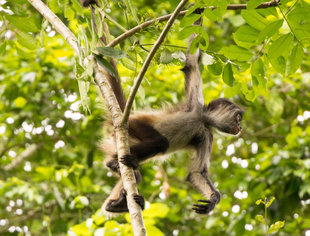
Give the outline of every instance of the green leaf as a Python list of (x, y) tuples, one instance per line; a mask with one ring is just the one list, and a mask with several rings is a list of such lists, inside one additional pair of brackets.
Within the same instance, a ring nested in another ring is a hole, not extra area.
[(255, 10), (245, 10), (241, 12), (241, 14), (245, 21), (251, 26), (256, 29), (260, 31), (264, 29), (265, 28), (267, 24), (267, 20)]
[(122, 58), (127, 56), (128, 55), (124, 52), (118, 49), (116, 49), (112, 47), (99, 47), (95, 49), (101, 54), (101, 55), (114, 58), (117, 59)]
[(301, 65), (304, 53), (303, 49), (298, 43), (293, 49), (291, 53), (288, 58), (288, 62), (287, 71), (288, 74), (292, 74), (296, 72), (296, 71), (300, 66)]
[(17, 42), (21, 44), (23, 46), (30, 50), (35, 50), (37, 47), (38, 42), (33, 36), (23, 32), (20, 32), (16, 34)]
[(102, 214), (102, 210), (100, 209), (99, 209), (95, 212), (96, 213), (92, 215), (92, 218), (96, 225), (100, 225), (104, 223), (106, 219), (105, 220), (105, 216)]
[(200, 0), (196, 0), (198, 1), (195, 1), (194, 5), (193, 5), (190, 7), (185, 15), (186, 16), (192, 15), (190, 14), (192, 13), (198, 8), (202, 8), (204, 7), (204, 3)]
[(70, 206), (73, 208), (79, 209), (83, 209), (85, 207), (89, 205), (89, 201), (87, 197), (83, 196), (78, 196), (71, 202)]
[(199, 31), (201, 27), (199, 26), (190, 26), (188, 27), (187, 27), (183, 29), (179, 32), (179, 39), (182, 39), (180, 40), (188, 38), (190, 35), (196, 32), (200, 32)]
[(221, 10), (217, 8), (212, 10), (213, 9), (207, 8), (204, 11), (204, 16), (208, 18), (209, 20), (214, 21), (221, 21), (222, 19), (222, 17)]
[(74, 19), (75, 17), (75, 13), (70, 6), (71, 5), (67, 5), (67, 3), (64, 7), (64, 16), (70, 21)]
[(201, 34), (200, 44), (200, 48), (203, 50), (207, 50), (207, 49), (209, 45), (209, 37), (207, 33), (204, 29), (201, 29), (201, 32), (200, 36)]
[(265, 89), (266, 89), (265, 85), (266, 87), (267, 82), (265, 78), (265, 67), (263, 62), (260, 58), (252, 63), (251, 69), (252, 81), (254, 77), (255, 78), (256, 78), (258, 83), (257, 86), (261, 85), (260, 86), (260, 88)]
[(101, 38), (104, 34), (103, 27), (104, 29), (103, 25), (103, 21), (99, 12), (98, 8), (96, 8), (95, 15), (95, 19), (97, 27), (98, 32), (97, 33), (98, 37)]
[(99, 56), (95, 54), (94, 55), (99, 65), (109, 72), (112, 76), (115, 76), (115, 73), (113, 68), (109, 62), (100, 56)]
[(251, 59), (253, 55), (249, 50), (239, 47), (235, 45), (231, 45), (229, 46), (223, 47), (220, 51), (224, 56), (232, 60), (245, 61), (247, 61)]
[(13, 25), (20, 30), (24, 32), (38, 32), (40, 29), (38, 25), (37, 24), (36, 19), (34, 16), (28, 17), (10, 16), (5, 16), (6, 19)]
[(266, 225), (266, 223), (264, 217), (261, 215), (256, 215), (255, 219), (262, 223), (262, 224)]
[(25, 98), (21, 97), (17, 97), (14, 101), (14, 105), (18, 108), (22, 108), (27, 104), (27, 100)]
[(144, 218), (145, 217), (153, 218), (156, 217), (163, 218), (168, 214), (169, 210), (168, 206), (162, 203), (152, 203), (150, 206), (150, 208), (145, 210), (142, 213)]
[(160, 57), (160, 63), (164, 64), (168, 64), (172, 62), (173, 58), (171, 54), (172, 54), (170, 50), (166, 49), (165, 49), (161, 52)]
[(213, 74), (215, 75), (219, 75), (221, 74), (223, 69), (222, 64), (223, 63), (218, 62), (217, 63), (210, 65), (207, 66), (208, 70)]
[(283, 35), (275, 41), (274, 41), (270, 47), (268, 52), (268, 56), (271, 57), (276, 58), (287, 53), (293, 45), (293, 40), (294, 38), (292, 34), (290, 33)]
[(71, 230), (75, 235), (80, 236), (90, 236), (93, 234), (89, 231), (91, 230), (87, 227), (85, 222), (83, 222), (83, 223), (75, 225), (71, 227)]
[(283, 20), (279, 20), (274, 22), (273, 22), (267, 25), (259, 34), (258, 38), (258, 42), (262, 42), (266, 39), (264, 38), (269, 38), (275, 34), (276, 34), (283, 24), (284, 21)]
[(196, 36), (192, 41), (190, 47), (190, 54), (194, 54), (196, 51), (198, 49), (201, 37), (200, 36)]
[(246, 48), (249, 48), (256, 44), (257, 38), (259, 34), (259, 31), (248, 25), (243, 25), (233, 34), (234, 38), (234, 40), (238, 46)]
[(262, 1), (263, 0), (249, 0), (247, 3), (247, 9), (250, 10), (254, 9), (260, 5)]
[(267, 208), (272, 204), (275, 199), (275, 197), (271, 197), (271, 198), (268, 202), (267, 200), (266, 206)]
[(256, 201), (256, 205), (264, 204), (265, 206), (265, 202), (261, 199), (260, 199)]
[(139, 19), (138, 19), (136, 11), (132, 4), (131, 0), (124, 0), (123, 2), (126, 4), (127, 8), (128, 9), (129, 9), (135, 21), (139, 24)]
[(1, 44), (0, 47), (0, 56), (3, 56), (5, 54), (6, 50), (7, 43), (5, 42)]
[(232, 67), (231, 63), (227, 63), (224, 68), (222, 76), (223, 81), (229, 86), (232, 87), (234, 84), (234, 78), (233, 74)]
[(286, 71), (286, 61), (284, 57), (282, 56), (280, 56), (276, 58), (274, 57), (268, 57), (269, 60), (271, 64), (277, 72), (278, 72), (284, 75)]
[(181, 28), (188, 26), (192, 25), (192, 24), (198, 20), (201, 16), (200, 14), (191, 14), (191, 15), (183, 17), (182, 21), (181, 19), (180, 27), (183, 27)]
[(284, 227), (285, 221), (278, 221), (276, 222), (270, 226), (269, 231), (268, 229), (268, 234), (274, 233), (278, 231), (282, 228)]

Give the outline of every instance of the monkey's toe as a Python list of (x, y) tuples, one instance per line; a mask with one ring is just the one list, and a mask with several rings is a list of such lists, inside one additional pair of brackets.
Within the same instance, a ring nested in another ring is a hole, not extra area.
[(192, 208), (196, 213), (201, 214), (207, 214), (213, 210), (216, 204), (216, 202), (215, 201), (211, 199), (212, 200), (198, 200), (199, 202), (204, 203), (206, 204), (193, 204), (194, 207)]
[(134, 197), (135, 202), (139, 205), (140, 205), (141, 209), (144, 210), (145, 205), (145, 201), (142, 195), (134, 194), (133, 199)]
[(135, 156), (131, 155), (124, 155), (120, 158), (120, 162), (125, 165), (131, 168), (136, 169), (138, 168), (138, 163), (139, 165), (137, 158)]

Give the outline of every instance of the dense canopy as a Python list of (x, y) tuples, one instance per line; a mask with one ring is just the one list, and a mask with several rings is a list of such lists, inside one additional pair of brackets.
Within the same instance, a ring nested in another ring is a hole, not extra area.
[[(279, 6), (274, 5), (261, 9), (255, 9), (263, 2), (259, 0), (241, 1), (215, 1), (199, 0), (190, 9), (205, 7), (202, 26), (191, 26), (198, 16), (189, 14), (176, 20), (165, 40), (155, 55), (135, 98), (134, 109), (158, 109), (182, 101), (184, 94), (184, 83), (183, 74), (180, 70), (184, 65), (188, 37), (194, 32), (200, 36), (192, 45), (193, 52), (198, 46), (203, 50), (201, 67), (203, 80), (203, 88), (206, 104), (218, 97), (225, 97), (244, 107), (245, 111), (242, 135), (231, 137), (216, 133), (213, 146), (210, 175), (222, 195), (221, 201), (210, 215), (194, 214), (191, 207), (202, 196), (185, 180), (188, 172), (187, 164), (193, 153), (183, 151), (175, 153), (164, 163), (147, 163), (140, 167), (143, 178), (137, 189), (146, 199), (146, 209), (142, 212), (148, 235), (260, 235), (276, 233), (280, 235), (310, 235), (310, 16), (310, 0), (281, 0)], [(84, 9), (78, 0), (50, 0), (44, 1), (76, 36), (81, 50), (81, 55), (75, 55), (73, 50), (52, 25), (25, 0), (0, 1), (0, 235), (132, 235), (128, 213), (111, 219), (103, 215), (100, 208), (117, 179), (104, 167), (104, 156), (98, 148), (101, 138), (109, 134), (102, 127), (103, 123), (110, 115), (88, 68), (83, 65), (82, 59), (96, 51), (100, 37), (105, 36), (109, 43), (129, 30), (142, 23), (173, 12), (179, 1), (121, 0), (117, 1), (99, 0), (102, 9), (95, 11), (96, 19), (92, 19), (90, 9)], [(111, 73), (115, 72), (109, 63), (110, 56), (116, 60), (124, 91), (128, 95), (134, 80), (151, 48), (167, 22), (156, 20), (152, 24), (119, 42), (97, 54), (102, 57), (102, 66)], [(247, 10), (239, 8), (228, 10), (232, 4), (247, 4)], [(101, 18), (102, 14), (106, 14), (105, 22), (110, 34), (106, 36)], [(98, 29), (93, 28), (94, 20)]]

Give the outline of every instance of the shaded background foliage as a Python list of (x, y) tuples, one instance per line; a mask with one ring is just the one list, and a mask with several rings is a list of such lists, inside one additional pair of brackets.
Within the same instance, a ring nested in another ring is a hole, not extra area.
[[(195, 4), (216, 5), (218, 10), (204, 12), (204, 27), (208, 35), (201, 38), (210, 42), (203, 58), (202, 72), (205, 100), (209, 102), (218, 97), (227, 97), (246, 107), (242, 134), (237, 137), (226, 137), (216, 134), (213, 149), (211, 169), (211, 177), (222, 194), (222, 200), (213, 213), (207, 216), (196, 215), (191, 209), (193, 203), (202, 197), (185, 180), (187, 173), (186, 166), (191, 153), (181, 152), (172, 155), (169, 161), (160, 164), (148, 163), (140, 167), (144, 179), (138, 187), (147, 200), (147, 209), (143, 212), (148, 235), (263, 235), (266, 229), (255, 215), (264, 214), (263, 206), (255, 204), (256, 200), (275, 197), (275, 201), (268, 209), (268, 224), (285, 219), (285, 227), (279, 231), (278, 235), (308, 235), (310, 226), (309, 208), (310, 200), (310, 125), (310, 89), (309, 56), (310, 34), (309, 15), (310, 1), (293, 1), (281, 1), (281, 7), (261, 10), (225, 11), (226, 1), (200, 1)], [(6, 235), (46, 235), (126, 235), (131, 233), (128, 214), (110, 221), (99, 212), (101, 205), (116, 180), (103, 166), (103, 156), (97, 148), (100, 139), (105, 133), (100, 129), (106, 116), (103, 102), (90, 79), (80, 75), (78, 60), (65, 42), (25, 0), (1, 2), (0, 37), (0, 111), (0, 233)], [(187, 45), (186, 34), (192, 33), (190, 16), (177, 22), (155, 58), (138, 93), (134, 108), (160, 108), (166, 103), (176, 104), (184, 95), (183, 75), (180, 71), (184, 62), (185, 49)], [(140, 22), (172, 12), (178, 1), (127, 1), (100, 1), (106, 12), (128, 30)], [(148, 51), (162, 30), (164, 23), (155, 23), (144, 31), (122, 42), (118, 47), (129, 55), (118, 60), (118, 68), (127, 94)], [(93, 49), (97, 35), (91, 31), (89, 10), (83, 10), (77, 0), (48, 0), (48, 5), (70, 28), (79, 38), (84, 46), (89, 45)], [(107, 20), (112, 37), (120, 35), (123, 31)], [(262, 1), (248, 1), (253, 9)], [(90, 112), (84, 109), (81, 104), (88, 106)]]

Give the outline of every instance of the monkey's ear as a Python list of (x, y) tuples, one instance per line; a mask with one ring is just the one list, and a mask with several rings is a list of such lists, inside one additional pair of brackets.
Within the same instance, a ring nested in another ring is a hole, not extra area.
[(97, 0), (81, 0), (81, 2), (84, 8), (85, 7), (86, 8), (93, 4), (96, 4), (99, 8), (99, 4)]

